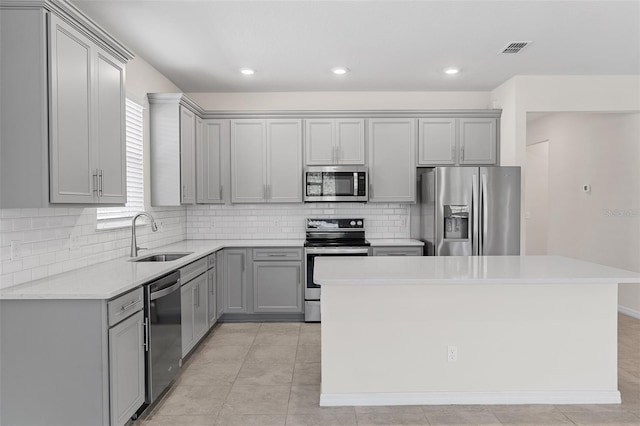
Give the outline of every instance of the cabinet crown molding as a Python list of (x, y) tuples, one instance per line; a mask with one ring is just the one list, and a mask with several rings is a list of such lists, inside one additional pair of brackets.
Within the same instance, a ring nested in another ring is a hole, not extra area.
[(70, 23), (78, 26), (81, 31), (100, 46), (116, 56), (125, 63), (134, 58), (135, 56), (129, 49), (117, 40), (79, 9), (67, 0), (0, 0), (0, 9), (44, 9), (59, 16)]
[(178, 104), (184, 106), (202, 118), (207, 115), (207, 111), (203, 109), (189, 97), (183, 93), (148, 93), (147, 96), (149, 104)]

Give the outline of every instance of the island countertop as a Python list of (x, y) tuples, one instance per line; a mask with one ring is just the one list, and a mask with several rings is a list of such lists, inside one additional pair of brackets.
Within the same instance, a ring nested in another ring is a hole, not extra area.
[(640, 283), (640, 273), (605, 266), (597, 264), (559, 256), (427, 256), (417, 257), (321, 257), (316, 260), (314, 271), (314, 280), (322, 286), (341, 285), (381, 285), (392, 284), (396, 285), (461, 284), (539, 284)]

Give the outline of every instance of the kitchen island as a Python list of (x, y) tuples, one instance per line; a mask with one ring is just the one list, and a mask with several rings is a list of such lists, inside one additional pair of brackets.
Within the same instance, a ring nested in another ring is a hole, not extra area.
[(640, 283), (640, 274), (567, 258), (552, 256), (483, 256), (479, 257), (403, 257), (321, 258), (316, 264), (315, 281), (322, 285), (322, 382), (320, 406), (451, 404), (559, 404), (620, 403), (620, 394), (617, 387), (617, 283)]

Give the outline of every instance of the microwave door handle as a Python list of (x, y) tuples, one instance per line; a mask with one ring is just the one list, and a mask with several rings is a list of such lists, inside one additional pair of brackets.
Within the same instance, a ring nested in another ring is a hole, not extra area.
[(354, 181), (353, 188), (353, 195), (356, 196), (358, 195), (358, 172), (354, 172), (353, 175), (353, 183)]

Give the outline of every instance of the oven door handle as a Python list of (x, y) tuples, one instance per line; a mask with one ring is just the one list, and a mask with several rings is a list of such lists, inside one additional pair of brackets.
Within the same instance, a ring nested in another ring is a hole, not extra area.
[(366, 248), (307, 248), (306, 251), (307, 254), (368, 254), (370, 249)]

